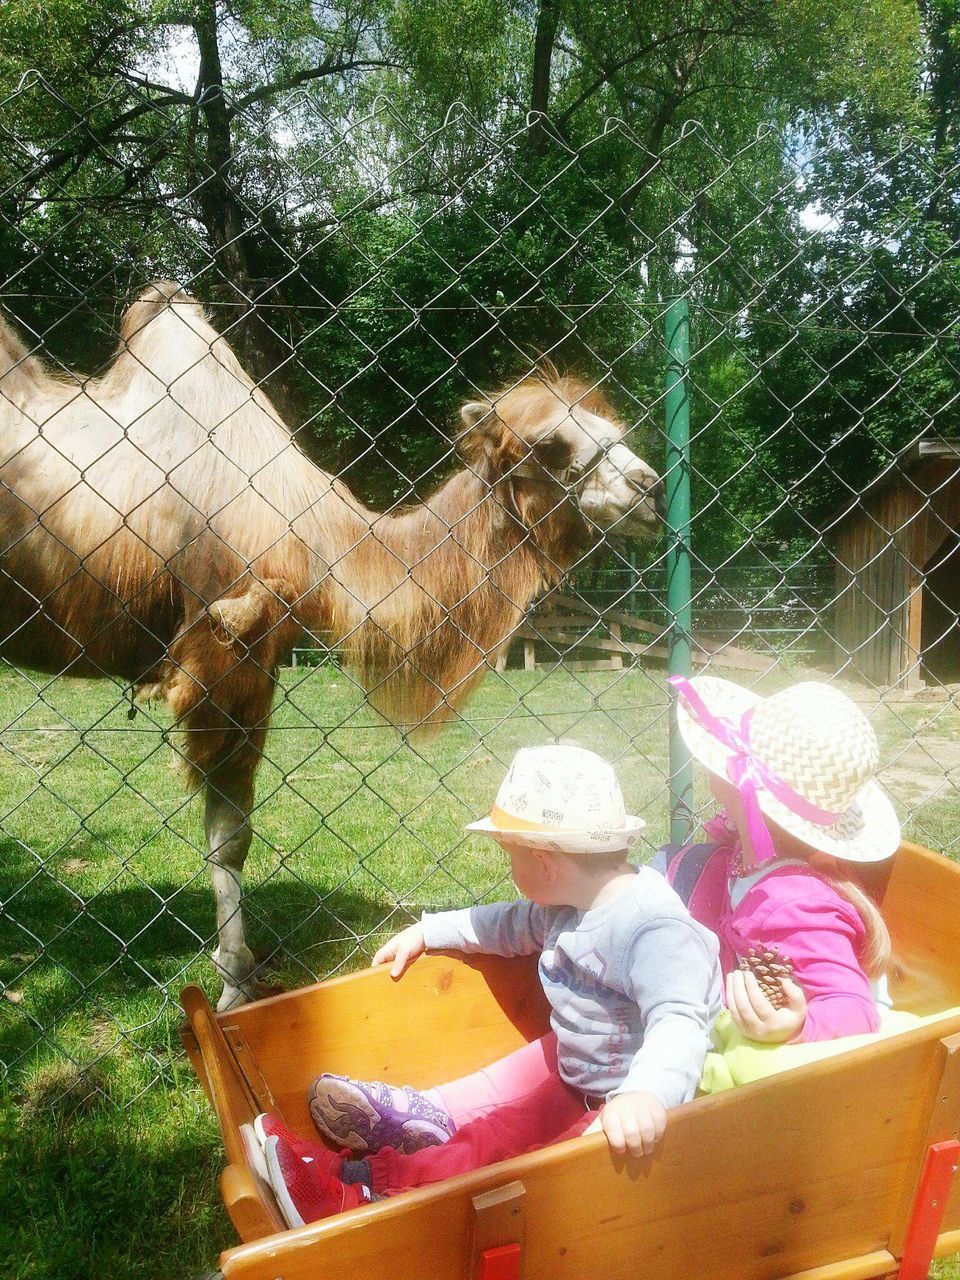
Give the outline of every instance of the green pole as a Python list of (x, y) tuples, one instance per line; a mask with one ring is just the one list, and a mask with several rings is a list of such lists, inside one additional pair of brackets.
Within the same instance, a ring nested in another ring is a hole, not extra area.
[[(667, 558), (667, 605), (669, 625), (669, 674), (689, 677), (691, 673), (692, 622), (690, 540), (690, 453), (688, 375), (689, 349), (689, 324), (688, 305), (685, 297), (670, 296), (665, 314), (666, 378), (665, 412), (667, 436), (665, 490), (668, 545)], [(682, 844), (689, 841), (693, 818), (691, 757), (679, 734), (676, 717), (676, 695), (671, 688), (669, 758), (671, 821), (671, 843)]]

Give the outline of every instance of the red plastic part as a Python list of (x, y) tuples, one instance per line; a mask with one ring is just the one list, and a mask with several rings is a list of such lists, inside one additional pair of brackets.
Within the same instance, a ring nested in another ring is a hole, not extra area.
[(934, 1144), (929, 1148), (905, 1241), (897, 1280), (927, 1280), (953, 1179), (960, 1160), (960, 1141), (949, 1140)]
[(521, 1247), (517, 1242), (501, 1246), (484, 1250), (481, 1255), (476, 1280), (520, 1280)]

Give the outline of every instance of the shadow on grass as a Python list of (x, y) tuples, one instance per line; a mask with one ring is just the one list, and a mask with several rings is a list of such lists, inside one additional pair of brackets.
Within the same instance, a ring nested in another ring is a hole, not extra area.
[[(182, 1018), (175, 999), (186, 982), (198, 982), (214, 1000), (220, 988), (210, 954), (215, 943), (214, 896), (205, 875), (184, 886), (168, 878), (142, 883), (128, 876), (86, 899), (56, 878), (41, 874), (16, 843), (0, 839), (0, 976), (5, 998), (0, 1004), (0, 1065), (8, 1068), (6, 1085), (15, 1089), (39, 1065), (65, 1053), (80, 1063), (107, 1057), (115, 1050), (153, 1055), (148, 1065), (155, 1076), (176, 1046), (176, 1026)], [(330, 889), (285, 873), (258, 884), (244, 903), (248, 938), (258, 957), (264, 957), (264, 979), (287, 987), (304, 985), (340, 966), (359, 967), (368, 962), (356, 939), (372, 932), (393, 911), (393, 903), (344, 887)], [(137, 1086), (132, 1078), (124, 1088)]]
[(5, 1230), (3, 1274), (14, 1280), (86, 1280), (93, 1277), (123, 1277), (127, 1280), (186, 1280), (212, 1268), (220, 1251), (236, 1242), (216, 1193), (223, 1152), (212, 1120), (194, 1106), (159, 1098), (151, 1109), (139, 1111), (136, 1124), (105, 1114), (88, 1115), (72, 1125), (33, 1122), (29, 1127), (16, 1123), (9, 1114), (0, 1120), (0, 1192)]

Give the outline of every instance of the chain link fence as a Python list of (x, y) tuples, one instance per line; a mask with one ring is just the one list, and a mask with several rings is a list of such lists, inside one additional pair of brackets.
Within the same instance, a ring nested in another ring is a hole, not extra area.
[[(477, 901), (510, 891), (503, 865), (461, 828), (487, 805), (516, 746), (565, 737), (615, 760), (632, 810), (647, 817), (649, 854), (670, 826), (666, 663), (679, 626), (665, 581), (670, 542), (653, 518), (665, 472), (666, 300), (681, 295), (690, 312), (691, 648), (694, 664), (767, 691), (797, 678), (838, 679), (872, 717), (906, 835), (954, 856), (959, 849), (960, 289), (956, 169), (921, 138), (903, 133), (866, 155), (852, 138), (760, 130), (747, 147), (727, 154), (708, 126), (688, 123), (654, 155), (616, 118), (574, 151), (538, 116), (509, 139), (493, 138), (460, 107), (427, 133), (385, 97), (336, 121), (307, 87), (277, 103), (165, 101), (147, 83), (79, 111), (33, 73), (0, 103), (0, 292), (9, 324), (0, 343), (0, 753), (0, 1065), (9, 1087), (26, 1090), (67, 1064), (123, 1106), (171, 1075), (177, 992), (187, 980), (242, 996), (355, 968), (420, 908)], [(247, 122), (242, 141), (198, 165), (189, 132), (198, 109)]]

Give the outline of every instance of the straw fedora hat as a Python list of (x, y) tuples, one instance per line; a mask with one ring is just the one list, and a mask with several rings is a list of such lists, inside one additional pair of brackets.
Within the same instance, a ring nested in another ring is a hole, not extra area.
[(733, 781), (746, 758), (752, 771), (759, 809), (780, 827), (817, 850), (851, 862), (868, 863), (891, 857), (900, 844), (900, 826), (891, 802), (874, 778), (879, 764), (879, 747), (874, 729), (855, 703), (832, 685), (813, 681), (800, 682), (765, 698), (724, 679), (705, 676), (678, 682), (677, 723), (684, 742), (698, 761), (721, 778)]
[(600, 854), (626, 850), (635, 842), (646, 823), (639, 817), (627, 814), (618, 780), (611, 765), (591, 751), (573, 745), (552, 745), (519, 749), (498, 791), (495, 803), (488, 816), (468, 825), (466, 829), (534, 848), (566, 853), (594, 852)]

